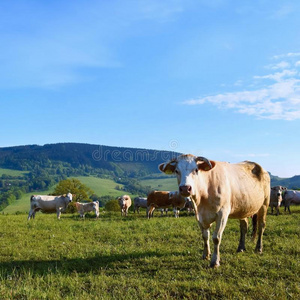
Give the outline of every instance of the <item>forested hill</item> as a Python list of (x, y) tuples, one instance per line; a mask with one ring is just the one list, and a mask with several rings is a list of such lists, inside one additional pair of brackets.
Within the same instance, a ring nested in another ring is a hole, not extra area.
[[(86, 175), (91, 175), (116, 177), (120, 176), (125, 177), (138, 178), (155, 173), (159, 173), (158, 165), (163, 162), (179, 155), (180, 153), (169, 151), (163, 151), (133, 148), (117, 147), (77, 143), (59, 143), (55, 144), (47, 144), (42, 146), (36, 145), (30, 145), (0, 148), (0, 168), (5, 168), (31, 172), (33, 177), (43, 180), (42, 177), (55, 176), (56, 181), (63, 176)], [(271, 185), (282, 185), (287, 187), (296, 189), (300, 188), (300, 176), (295, 176), (291, 178), (281, 178), (271, 175)]]
[(62, 171), (60, 169), (68, 166), (73, 168), (85, 171), (90, 174), (90, 168), (97, 169), (97, 173), (109, 173), (118, 176), (123, 175), (135, 177), (136, 176), (144, 176), (150, 173), (158, 173), (158, 164), (180, 154), (175, 152), (130, 148), (112, 147), (108, 146), (74, 143), (59, 143), (57, 144), (48, 144), (41, 146), (37, 145), (33, 145), (10, 147), (0, 148), (0, 167), (5, 168), (27, 171), (31, 171), (38, 167), (57, 168), (57, 174)]

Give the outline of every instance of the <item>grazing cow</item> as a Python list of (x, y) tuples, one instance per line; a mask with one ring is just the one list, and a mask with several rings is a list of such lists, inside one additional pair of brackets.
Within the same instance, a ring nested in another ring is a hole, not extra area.
[(61, 212), (66, 210), (66, 209), (68, 205), (72, 200), (72, 195), (73, 194), (69, 193), (67, 195), (55, 196), (39, 195), (35, 195), (31, 196), (30, 203), (31, 206), (28, 217), (28, 221), (31, 217), (34, 218), (36, 212), (41, 210), (43, 212), (56, 212), (57, 214), (57, 218), (60, 219)]
[(121, 216), (125, 215), (126, 217), (128, 214), (128, 210), (132, 203), (131, 200), (130, 196), (126, 195), (124, 195), (120, 197), (119, 196), (118, 201), (120, 206), (121, 212)]
[(190, 197), (187, 197), (186, 200), (185, 208), (186, 208), (188, 213), (195, 213), (193, 202)]
[(85, 217), (85, 213), (88, 212), (94, 211), (96, 215), (96, 218), (100, 217), (99, 216), (99, 201), (93, 201), (95, 202), (84, 203), (76, 202), (75, 205), (79, 214), (81, 215), (79, 216), (83, 218)]
[(136, 197), (134, 200), (134, 214), (136, 210), (139, 214), (140, 212), (140, 208), (146, 208), (147, 210), (147, 198), (140, 197)]
[(153, 217), (153, 212), (155, 208), (160, 208), (165, 209), (169, 207), (172, 207), (174, 212), (175, 217), (179, 216), (178, 208), (183, 208), (185, 204), (186, 200), (185, 198), (181, 196), (178, 192), (160, 191), (153, 191), (151, 192), (150, 192), (147, 198), (147, 217), (149, 218)]
[(279, 215), (279, 208), (283, 199), (282, 197), (283, 193), (286, 189), (285, 187), (279, 186), (275, 186), (271, 188), (270, 200), (271, 214), (273, 214), (273, 210), (275, 206), (276, 211), (276, 215)]
[(256, 234), (258, 226), (258, 238), (255, 251), (262, 252), (262, 238), (266, 223), (266, 216), (270, 198), (270, 176), (261, 166), (253, 162), (246, 161), (238, 164), (232, 164), (224, 162), (211, 161), (203, 157), (198, 157), (190, 155), (182, 155), (167, 162), (159, 165), (159, 170), (167, 174), (176, 174), (180, 192), (182, 196), (191, 198), (194, 203), (196, 218), (201, 228), (204, 245), (203, 258), (206, 259), (210, 256), (209, 235), (209, 229), (212, 223), (216, 221), (216, 227), (213, 236), (214, 250), (211, 261), (211, 267), (218, 267), (220, 264), (220, 258), (219, 249), (223, 232), (227, 222), (228, 218), (233, 218), (240, 219), (240, 230), (241, 232), (239, 244), (237, 251), (241, 252), (245, 250), (245, 237), (248, 227), (248, 217), (253, 216), (252, 220), (253, 224), (253, 239)]
[(284, 194), (284, 198), (285, 212), (287, 208), (290, 214), (291, 214), (290, 207), (291, 204), (300, 204), (300, 191), (292, 190), (287, 190)]

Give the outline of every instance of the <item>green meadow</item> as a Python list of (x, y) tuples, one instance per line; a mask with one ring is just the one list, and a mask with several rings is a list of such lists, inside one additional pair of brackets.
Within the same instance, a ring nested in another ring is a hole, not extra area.
[(3, 174), (11, 176), (23, 176), (25, 174), (30, 173), (26, 171), (21, 171), (9, 169), (0, 168), (0, 176), (4, 175)]
[(239, 236), (239, 221), (229, 220), (223, 236), (221, 247), (221, 266), (217, 269), (209, 269), (209, 261), (201, 259), (203, 247), (199, 229), (194, 217), (183, 213), (179, 219), (172, 217), (158, 217), (158, 213), (152, 220), (147, 220), (142, 212), (139, 216), (131, 212), (127, 218), (121, 217), (119, 213), (101, 213), (99, 221), (95, 219), (93, 214), (87, 215), (86, 220), (81, 220), (77, 215), (63, 214), (61, 220), (57, 220), (55, 214), (37, 214), (35, 219), (28, 222), (26, 214), (10, 215), (0, 215), (1, 240), (0, 255), (0, 299), (281, 299), (300, 299), (300, 230), (300, 208), (294, 207), (292, 215), (282, 214), (278, 216), (268, 215), (264, 239), (264, 252), (260, 255), (254, 252), (255, 245), (248, 235), (246, 244), (247, 252), (236, 253)]

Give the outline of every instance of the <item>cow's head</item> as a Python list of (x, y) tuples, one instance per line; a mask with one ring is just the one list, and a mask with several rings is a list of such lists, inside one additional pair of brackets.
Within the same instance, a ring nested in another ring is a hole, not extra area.
[(272, 200), (273, 198), (273, 202), (276, 198), (276, 207), (279, 208), (283, 199), (283, 197), (282, 199), (283, 193), (286, 189), (285, 187), (281, 186), (275, 186), (271, 188), (271, 192), (273, 195)]
[(122, 196), (118, 198), (119, 204), (121, 208), (125, 208), (127, 203), (126, 204), (127, 200), (127, 197), (123, 196)]
[(200, 176), (205, 172), (205, 173), (209, 171), (213, 168), (215, 164), (207, 159), (203, 157), (198, 157), (188, 154), (190, 155), (182, 155), (177, 158), (165, 163), (159, 165), (159, 170), (167, 174), (176, 174), (179, 187), (179, 191), (182, 196), (187, 197), (191, 196), (196, 195), (196, 191), (195, 182), (198, 178)]
[(69, 202), (72, 202), (72, 194), (70, 193), (68, 193), (66, 197), (68, 198)]

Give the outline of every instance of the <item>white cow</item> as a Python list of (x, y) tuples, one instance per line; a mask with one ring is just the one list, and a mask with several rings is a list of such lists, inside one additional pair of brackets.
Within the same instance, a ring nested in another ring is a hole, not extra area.
[(47, 212), (56, 212), (57, 214), (57, 218), (60, 219), (61, 212), (65, 211), (69, 203), (72, 202), (72, 195), (73, 194), (69, 193), (65, 196), (65, 195), (56, 196), (40, 195), (35, 195), (31, 196), (30, 201), (30, 209), (28, 217), (29, 221), (31, 217), (34, 218), (37, 211)]
[(140, 208), (146, 208), (147, 210), (147, 198), (140, 197), (136, 197), (135, 199), (134, 197), (134, 214), (136, 210), (139, 214), (140, 212)]
[(75, 205), (79, 214), (81, 215), (79, 216), (83, 218), (85, 217), (85, 213), (89, 212), (94, 211), (96, 215), (96, 218), (100, 217), (99, 216), (99, 201), (93, 201), (95, 202), (84, 203), (76, 202)]
[(270, 176), (261, 166), (256, 163), (248, 161), (236, 164), (216, 161), (211, 161), (203, 157), (198, 157), (191, 155), (182, 155), (177, 158), (165, 163), (159, 165), (159, 169), (166, 174), (176, 174), (180, 193), (184, 197), (190, 197), (194, 203), (196, 218), (201, 229), (204, 242), (203, 258), (207, 259), (210, 255), (209, 237), (211, 224), (216, 221), (216, 227), (213, 235), (214, 251), (211, 260), (211, 267), (218, 267), (220, 264), (220, 258), (219, 249), (222, 237), (228, 218), (240, 219), (240, 241), (237, 251), (241, 252), (245, 250), (245, 238), (248, 227), (248, 217), (253, 216), (252, 220), (253, 224), (253, 238), (258, 230), (258, 238), (255, 251), (262, 252), (262, 238), (266, 223), (266, 216), (270, 198)]
[(287, 190), (284, 194), (284, 198), (285, 212), (287, 208), (290, 214), (291, 214), (290, 207), (291, 204), (300, 204), (300, 191), (294, 190)]
[(279, 215), (279, 207), (280, 207), (283, 200), (283, 196), (284, 192), (285, 191), (288, 189), (282, 186), (273, 186), (275, 187), (271, 187), (270, 201), (271, 213), (272, 215), (275, 207), (276, 211), (276, 215)]

